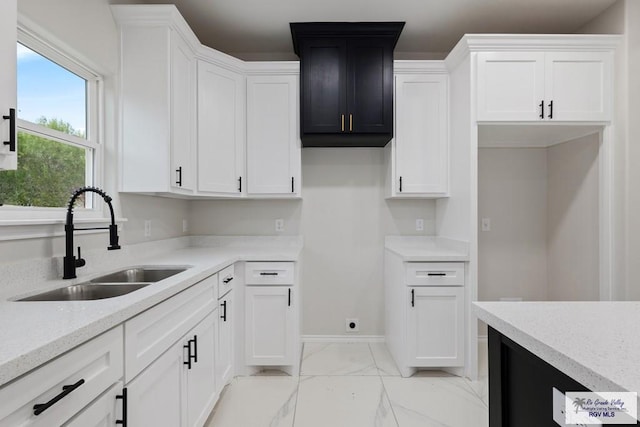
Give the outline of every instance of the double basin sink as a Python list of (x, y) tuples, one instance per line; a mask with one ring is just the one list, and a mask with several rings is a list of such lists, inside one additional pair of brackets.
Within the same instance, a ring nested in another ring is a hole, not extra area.
[(185, 271), (187, 267), (159, 267), (147, 266), (129, 268), (96, 278), (88, 282), (69, 286), (48, 291), (28, 297), (17, 300), (18, 301), (76, 301), (97, 300), (121, 296), (150, 285)]

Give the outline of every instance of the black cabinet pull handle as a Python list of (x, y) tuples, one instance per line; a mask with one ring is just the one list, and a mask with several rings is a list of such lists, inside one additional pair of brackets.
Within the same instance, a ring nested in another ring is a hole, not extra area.
[(238, 179), (239, 186), (238, 187), (238, 191), (241, 192), (242, 192), (242, 179), (241, 175)]
[(291, 179), (291, 192), (294, 193), (295, 193), (294, 178), (293, 176)]
[(233, 276), (229, 276), (231, 277), (228, 277), (224, 279), (223, 278), (223, 283), (226, 283), (224, 284), (231, 282), (233, 280)]
[(84, 379), (80, 379), (79, 381), (72, 385), (64, 385), (62, 388), (63, 391), (61, 393), (54, 397), (46, 403), (42, 404), (35, 404), (33, 407), (33, 412), (35, 416), (37, 416), (42, 413), (62, 399), (86, 382)]
[(221, 304), (223, 309), (223, 313), (220, 317), (225, 323), (227, 320), (227, 302), (225, 301)]
[(276, 272), (260, 272), (260, 275), (263, 276), (276, 276), (279, 274)]
[(116, 395), (116, 399), (122, 399), (122, 420), (116, 420), (115, 424), (119, 425), (122, 425), (123, 427), (127, 427), (128, 422), (127, 413), (128, 410), (127, 405), (127, 388), (125, 387), (122, 391), (122, 395)]
[(429, 272), (428, 275), (429, 276), (446, 276), (446, 273), (433, 273)]
[(414, 307), (415, 305), (415, 291), (413, 288), (411, 291), (411, 306)]
[(9, 108), (9, 115), (3, 115), (3, 118), (10, 120), (10, 127), (9, 125), (10, 130), (9, 141), (4, 141), (4, 145), (9, 145), (9, 151), (14, 152), (16, 151), (16, 112), (14, 108)]
[(402, 192), (402, 176), (400, 176), (399, 179), (399, 192)]
[(540, 112), (539, 118), (544, 119), (544, 101), (543, 99), (539, 105), (540, 109), (541, 109)]
[(187, 365), (187, 366), (189, 370), (193, 367), (192, 366), (191, 360), (193, 357), (191, 353), (191, 344), (192, 340), (188, 340), (187, 343), (188, 344), (183, 345), (183, 348), (186, 348), (188, 353), (186, 359), (186, 361), (183, 361), (183, 365)]
[(193, 358), (194, 362), (194, 363), (198, 363), (198, 359), (197, 340), (197, 335), (194, 335), (194, 337), (191, 341), (193, 342), (194, 354), (189, 356)]
[(548, 116), (549, 119), (552, 119), (553, 117), (553, 99), (549, 104), (550, 112)]
[(182, 168), (181, 166), (176, 169), (176, 174), (177, 178), (176, 180), (176, 184), (181, 187), (182, 185)]
[(291, 306), (291, 288), (289, 288), (288, 291), (288, 306)]

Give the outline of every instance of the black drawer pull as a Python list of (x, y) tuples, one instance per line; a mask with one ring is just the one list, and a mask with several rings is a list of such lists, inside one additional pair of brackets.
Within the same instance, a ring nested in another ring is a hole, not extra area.
[(115, 421), (116, 425), (122, 425), (123, 427), (127, 427), (128, 422), (127, 413), (127, 388), (123, 388), (122, 395), (116, 395), (116, 399), (122, 399), (122, 420), (117, 420)]
[(276, 276), (279, 274), (276, 272), (260, 272), (260, 275), (263, 276)]
[(544, 119), (544, 101), (543, 99), (539, 105), (537, 105), (541, 108), (539, 118)]
[(445, 276), (448, 274), (444, 273), (430, 273), (432, 272), (428, 273), (428, 276)]
[(228, 277), (224, 279), (223, 278), (223, 283), (227, 284), (228, 283), (232, 281), (233, 280), (233, 276), (229, 276), (231, 277)]
[(72, 385), (64, 385), (62, 388), (62, 392), (44, 404), (36, 404), (33, 406), (34, 414), (37, 416), (42, 413), (62, 399), (86, 382), (82, 379)]
[(194, 353), (192, 357), (193, 357), (194, 361), (194, 363), (198, 363), (198, 359), (197, 340), (197, 335), (194, 335), (194, 337), (192, 340), (194, 349)]
[(553, 100), (551, 100), (549, 104), (549, 107), (550, 111), (548, 117), (550, 119), (554, 118), (553, 117)]
[(415, 291), (413, 288), (411, 291), (411, 306), (414, 307), (415, 305)]
[(288, 306), (291, 306), (291, 288), (289, 288), (288, 291)]
[(180, 167), (176, 169), (176, 185), (182, 187), (182, 166), (180, 166)]
[(186, 361), (183, 361), (183, 365), (187, 365), (187, 368), (190, 370), (192, 367), (192, 363), (191, 359), (193, 358), (191, 351), (191, 344), (192, 340), (187, 340), (187, 344), (183, 345), (183, 348), (187, 349), (188, 355), (187, 353)]

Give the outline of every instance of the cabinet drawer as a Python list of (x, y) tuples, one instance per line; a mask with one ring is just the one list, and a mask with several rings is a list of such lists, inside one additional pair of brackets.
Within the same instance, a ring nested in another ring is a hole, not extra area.
[(293, 285), (294, 281), (294, 262), (247, 262), (245, 265), (245, 284), (250, 285)]
[(406, 263), (406, 286), (464, 286), (464, 263)]
[(199, 322), (216, 307), (217, 295), (214, 295), (215, 286), (219, 277), (215, 274), (167, 300), (155, 306), (130, 320), (125, 323), (125, 385), (134, 378), (144, 369)]
[[(11, 383), (0, 390), (0, 427), (24, 426), (34, 427), (39, 426), (60, 426), (87, 405), (94, 399), (122, 378), (123, 372), (123, 328), (119, 326), (68, 352)], [(38, 415), (34, 415), (34, 405), (47, 403), (63, 392), (63, 386), (80, 384), (72, 391)]]
[(235, 270), (233, 264), (218, 272), (218, 298), (220, 298), (226, 294), (233, 286), (235, 278)]

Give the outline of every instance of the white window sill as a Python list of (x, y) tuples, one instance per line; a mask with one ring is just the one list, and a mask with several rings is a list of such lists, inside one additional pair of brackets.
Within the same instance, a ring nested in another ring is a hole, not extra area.
[[(21, 220), (6, 219), (0, 220), (0, 241), (65, 236), (64, 225), (67, 219), (63, 218), (56, 219), (19, 219)], [(80, 218), (74, 217), (74, 224), (79, 225), (83, 228), (96, 227), (105, 227), (109, 225), (111, 220), (110, 217), (106, 218)], [(104, 229), (97, 230), (78, 230), (75, 234), (85, 234), (104, 233), (109, 230)], [(116, 218), (116, 223), (120, 225), (128, 220), (125, 218)]]

